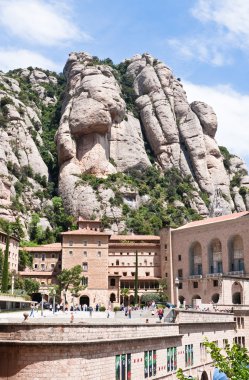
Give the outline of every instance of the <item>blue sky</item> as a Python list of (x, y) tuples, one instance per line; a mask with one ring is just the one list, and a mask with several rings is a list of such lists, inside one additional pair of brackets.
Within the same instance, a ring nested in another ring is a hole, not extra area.
[(4, 71), (19, 67), (36, 66), (61, 71), (70, 51), (86, 51), (101, 58), (110, 57), (117, 63), (137, 53), (149, 52), (172, 68), (175, 75), (181, 78), (185, 86), (189, 100), (204, 100), (213, 107), (218, 116), (219, 125), (217, 135), (218, 144), (227, 146), (234, 153), (249, 161), (249, 46), (249, 1), (243, 0), (96, 0), (0, 0), (0, 68)]

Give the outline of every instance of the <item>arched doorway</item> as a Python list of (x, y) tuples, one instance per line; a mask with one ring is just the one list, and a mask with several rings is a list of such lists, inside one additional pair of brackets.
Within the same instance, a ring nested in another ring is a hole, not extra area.
[(84, 295), (80, 297), (80, 305), (85, 305), (89, 306), (90, 304), (89, 297), (85, 295)]
[(113, 302), (111, 303), (116, 302), (116, 295), (113, 293), (111, 293), (110, 298), (110, 302)]
[(191, 246), (189, 251), (190, 269), (190, 275), (202, 275), (202, 248), (200, 243), (198, 242), (194, 242)]
[[(32, 301), (40, 303), (42, 301), (42, 297), (41, 293), (33, 293), (31, 297)], [(44, 300), (44, 297), (43, 298)]]
[(212, 302), (216, 304), (217, 302), (218, 304), (219, 298), (220, 297), (218, 293), (214, 293), (216, 294), (213, 294), (211, 298)]
[(229, 267), (230, 271), (234, 272), (238, 272), (242, 273), (244, 270), (244, 250), (243, 239), (238, 235), (235, 236), (229, 240), (228, 244), (229, 260)]
[(201, 376), (201, 380), (208, 380), (208, 376), (206, 372), (207, 371), (204, 371)]
[(232, 303), (235, 304), (242, 304), (243, 294), (243, 292), (241, 284), (238, 282), (234, 282), (232, 286)]
[(179, 296), (179, 299), (180, 305), (183, 305), (185, 300), (186, 299), (182, 296)]
[(222, 263), (222, 246), (220, 240), (216, 238), (217, 239), (213, 239), (210, 244), (208, 249), (209, 263), (209, 272), (212, 273), (221, 273), (223, 272)]

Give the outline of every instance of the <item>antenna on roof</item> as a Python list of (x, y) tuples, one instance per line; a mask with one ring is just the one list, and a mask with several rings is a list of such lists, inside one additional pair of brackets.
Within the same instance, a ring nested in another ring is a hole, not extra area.
[(222, 194), (221, 189), (217, 187), (215, 190), (211, 204), (210, 209), (209, 216), (211, 217), (215, 217), (222, 216), (223, 214), (223, 209), (221, 205), (221, 201), (223, 198)]

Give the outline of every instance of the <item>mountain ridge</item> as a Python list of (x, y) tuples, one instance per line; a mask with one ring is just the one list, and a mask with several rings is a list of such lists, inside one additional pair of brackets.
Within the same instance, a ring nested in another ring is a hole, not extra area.
[[(42, 221), (42, 228), (51, 228), (45, 208), (53, 207), (50, 197), (58, 195), (56, 187), (58, 178), (58, 191), (67, 212), (75, 217), (100, 218), (105, 226), (120, 234), (129, 231), (154, 233), (163, 225), (180, 225), (192, 218), (208, 216), (217, 188), (220, 192), (219, 211), (225, 214), (237, 211), (243, 211), (249, 208), (249, 180), (246, 166), (238, 157), (230, 155), (224, 147), (220, 150), (215, 140), (217, 125), (216, 115), (211, 107), (200, 101), (188, 103), (182, 84), (167, 66), (147, 53), (135, 56), (115, 66), (110, 59), (101, 60), (86, 53), (71, 53), (64, 69), (65, 79), (60, 75), (40, 69), (21, 69), (0, 75), (1, 133), (1, 181), (0, 216), (13, 221), (19, 215), (28, 232), (32, 214), (37, 213)], [(155, 228), (141, 228), (141, 224), (153, 222), (153, 204), (155, 207), (154, 216), (163, 221), (154, 220)], [(58, 166), (53, 137), (54, 133), (58, 155)], [(172, 190), (166, 175), (177, 187)], [(16, 178), (24, 170), (25, 180)], [(21, 205), (29, 203), (29, 210), (23, 210)], [(47, 191), (47, 187), (51, 188), (45, 198), (41, 194)], [(23, 151), (28, 151), (25, 162)], [(169, 215), (183, 213), (174, 218)], [(20, 138), (20, 127), (24, 131)], [(149, 180), (155, 184), (152, 189)], [(16, 200), (13, 206), (13, 196)]]

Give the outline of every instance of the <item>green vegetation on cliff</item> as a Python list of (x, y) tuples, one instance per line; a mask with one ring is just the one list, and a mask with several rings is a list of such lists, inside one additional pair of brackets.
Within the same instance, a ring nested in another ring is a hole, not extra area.
[[(96, 193), (98, 199), (101, 201), (100, 188), (109, 188), (114, 192), (115, 197), (109, 200), (111, 206), (122, 207), (122, 213), (128, 229), (138, 234), (158, 234), (160, 229), (166, 226), (177, 227), (188, 221), (201, 219), (201, 217), (191, 206), (192, 193), (197, 190), (193, 186), (189, 177), (184, 177), (175, 169), (168, 170), (163, 175), (154, 165), (143, 172), (137, 171), (126, 173), (111, 174), (106, 178), (98, 178), (89, 174), (80, 175), (79, 184), (89, 184)], [(121, 187), (125, 187), (130, 190), (128, 192), (139, 195), (141, 199), (139, 208), (134, 208), (125, 201), (125, 196), (120, 192)], [(114, 221), (104, 214), (102, 221), (105, 228)], [(177, 208), (174, 203), (177, 201), (181, 202)]]

